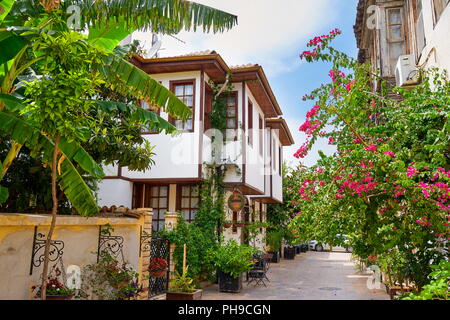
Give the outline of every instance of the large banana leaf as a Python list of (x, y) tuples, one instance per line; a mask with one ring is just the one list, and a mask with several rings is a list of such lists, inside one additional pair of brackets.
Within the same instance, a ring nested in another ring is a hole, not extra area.
[(113, 84), (112, 89), (126, 96), (131, 95), (139, 99), (148, 101), (153, 105), (161, 108), (173, 117), (185, 120), (190, 117), (192, 113), (190, 109), (168, 89), (152, 78), (142, 70), (120, 57), (114, 54), (106, 54), (103, 59), (103, 63), (100, 67), (100, 72), (108, 83)]
[(177, 131), (176, 127), (169, 122), (159, 116), (155, 113), (151, 111), (132, 105), (120, 102), (115, 101), (95, 100), (95, 102), (104, 112), (109, 113), (115, 111), (129, 112), (131, 115), (131, 120), (135, 120), (141, 123), (147, 125), (148, 130), (157, 131), (164, 131), (168, 134), (176, 133)]
[(105, 0), (101, 1), (85, 0), (67, 0), (62, 3), (63, 9), (71, 5), (77, 5), (81, 8), (82, 28), (92, 26), (101, 28), (113, 21), (119, 21), (119, 18), (123, 18), (127, 29), (148, 31), (149, 30), (156, 33), (167, 33), (172, 34), (177, 33), (183, 29), (196, 31), (197, 27), (203, 26), (203, 31), (208, 32), (212, 29), (213, 32), (222, 32), (231, 28), (237, 24), (237, 16), (207, 6), (184, 0)]
[(0, 0), (0, 22), (3, 21), (10, 11), (15, 1), (16, 0)]
[[(86, 216), (95, 215), (98, 211), (97, 204), (89, 188), (84, 181), (80, 174), (73, 165), (72, 160), (78, 162), (83, 169), (95, 176), (99, 177), (103, 176), (103, 171), (81, 147), (63, 140), (60, 146), (61, 151), (65, 157), (61, 165), (62, 169), (62, 173), (58, 176), (59, 183), (62, 189), (71, 203), (81, 215)], [(0, 112), (0, 131), (10, 134), (13, 140), (28, 147), (32, 152), (32, 156), (41, 155), (44, 162), (51, 165), (54, 143), (48, 137), (42, 134), (25, 121), (5, 112)]]
[(134, 31), (134, 30), (126, 27), (125, 22), (122, 20), (118, 22), (115, 21), (101, 27), (93, 27), (89, 28), (89, 33), (87, 41), (91, 44), (98, 47), (102, 48), (110, 52), (114, 51), (113, 50), (119, 43), (121, 41)]
[(26, 44), (26, 40), (10, 31), (4, 31), (0, 33), (0, 65), (14, 58), (19, 52)]

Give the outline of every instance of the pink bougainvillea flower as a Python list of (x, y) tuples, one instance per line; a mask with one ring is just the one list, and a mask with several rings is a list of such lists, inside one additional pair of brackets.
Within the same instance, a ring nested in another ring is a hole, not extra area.
[(352, 81), (346, 84), (345, 89), (349, 92), (350, 92), (352, 88), (355, 83), (355, 80)]
[(418, 173), (418, 169), (417, 169), (413, 167), (409, 166), (407, 169), (407, 174), (409, 178), (410, 176), (410, 178), (414, 176)]
[(374, 144), (370, 144), (369, 146), (364, 148), (365, 150), (370, 151), (377, 151), (377, 148), (378, 146)]
[(334, 143), (334, 137), (329, 137), (328, 139), (328, 143), (329, 145), (333, 145)]
[(395, 157), (395, 153), (391, 151), (383, 151), (383, 154), (387, 155), (391, 157)]

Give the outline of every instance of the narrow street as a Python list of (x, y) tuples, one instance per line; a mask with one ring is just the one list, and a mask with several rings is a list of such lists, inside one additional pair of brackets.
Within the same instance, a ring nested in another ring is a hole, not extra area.
[(369, 274), (360, 273), (351, 259), (351, 254), (343, 252), (317, 252), (309, 251), (296, 256), (294, 260), (287, 260), (283, 259), (277, 264), (272, 263), (267, 274), (270, 282), (266, 281), (267, 287), (261, 285), (257, 287), (252, 284), (248, 285), (244, 282), (242, 291), (237, 294), (218, 292), (218, 285), (214, 285), (204, 289), (203, 300), (328, 300), (390, 300), (385, 290), (380, 289), (374, 290), (368, 289), (366, 283)]

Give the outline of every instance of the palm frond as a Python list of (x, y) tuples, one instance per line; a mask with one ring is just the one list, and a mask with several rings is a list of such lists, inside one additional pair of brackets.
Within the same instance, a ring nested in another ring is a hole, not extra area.
[(153, 106), (161, 108), (166, 112), (173, 117), (185, 120), (190, 117), (192, 113), (190, 109), (169, 90), (149, 76), (147, 73), (120, 57), (114, 54), (106, 54), (103, 59), (103, 63), (100, 67), (100, 71), (104, 78), (111, 86), (113, 90), (126, 96), (131, 95), (139, 99), (149, 101)]
[(182, 30), (191, 30), (195, 31), (201, 26), (204, 32), (222, 32), (230, 29), (237, 24), (237, 16), (230, 14), (226, 12), (193, 2), (184, 0), (105, 0), (101, 1), (83, 0), (67, 0), (62, 3), (64, 9), (71, 5), (78, 5), (81, 9), (82, 27), (90, 26), (101, 27), (113, 21), (119, 21), (119, 18), (123, 18), (127, 29), (131, 28), (135, 30), (151, 31), (157, 33), (175, 34)]

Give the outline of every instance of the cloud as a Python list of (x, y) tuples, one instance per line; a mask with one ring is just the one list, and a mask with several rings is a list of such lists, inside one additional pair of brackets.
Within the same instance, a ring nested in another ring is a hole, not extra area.
[[(269, 76), (274, 76), (296, 69), (300, 64), (298, 57), (300, 47), (310, 35), (321, 27), (325, 14), (328, 20), (337, 13), (329, 7), (333, 5), (327, 0), (285, 0), (281, 1), (271, 0), (196, 0), (196, 2), (229, 12), (238, 16), (238, 25), (226, 32), (217, 34), (206, 34), (202, 32), (182, 32), (175, 36), (185, 42), (184, 44), (169, 36), (162, 36), (164, 50), (160, 51), (161, 56), (172, 56), (210, 49), (215, 50), (222, 55), (226, 62), (230, 65), (253, 63), (261, 64)], [(147, 44), (151, 44), (151, 35), (139, 33), (138, 38), (145, 40)]]

